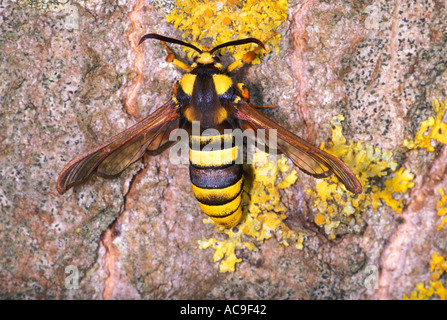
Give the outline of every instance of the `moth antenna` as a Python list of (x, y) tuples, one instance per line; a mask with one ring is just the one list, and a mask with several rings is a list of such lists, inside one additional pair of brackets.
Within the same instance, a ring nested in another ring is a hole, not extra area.
[(149, 34), (144, 35), (140, 40), (138, 44), (139, 45), (143, 42), (148, 39), (156, 39), (162, 41), (171, 43), (178, 44), (188, 47), (196, 51), (200, 54), (203, 52), (195, 46), (189, 43), (176, 39), (168, 37), (153, 33), (149, 33)]
[(247, 39), (243, 39), (231, 41), (221, 44), (213, 48), (210, 52), (211, 54), (216, 51), (222, 48), (230, 46), (235, 46), (250, 43), (255, 43), (262, 47), (264, 50), (266, 49), (262, 41), (259, 40), (255, 38), (245, 38)]

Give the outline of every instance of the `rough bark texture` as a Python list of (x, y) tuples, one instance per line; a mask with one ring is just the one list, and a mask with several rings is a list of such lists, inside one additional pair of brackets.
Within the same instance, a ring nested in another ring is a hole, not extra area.
[[(440, 221), (436, 213), (437, 187), (447, 188), (447, 148), (440, 145), (435, 153), (410, 151), (402, 146), (403, 139), (412, 139), (421, 121), (434, 114), (430, 104), (435, 97), (443, 101), (447, 98), (447, 64), (445, 56), (447, 41), (447, 9), (445, 1), (308, 1), (289, 2), (289, 19), (281, 28), (282, 37), (281, 52), (268, 55), (260, 65), (249, 66), (236, 75), (251, 89), (254, 102), (279, 106), (265, 112), (281, 124), (317, 145), (329, 138), (330, 132), (325, 126), (336, 113), (345, 115), (344, 134), (352, 140), (365, 141), (393, 154), (396, 161), (416, 174), (416, 185), (406, 196), (406, 206), (400, 216), (386, 206), (364, 212), (367, 227), (362, 235), (346, 235), (330, 241), (313, 223), (312, 204), (303, 191), (315, 182), (301, 173), (297, 183), (283, 193), (283, 202), (289, 209), (290, 225), (315, 230), (305, 241), (303, 250), (279, 247), (274, 238), (259, 246), (261, 251), (240, 253), (244, 257), (234, 273), (220, 274), (209, 250), (200, 250), (197, 241), (204, 237), (220, 237), (213, 225), (201, 223), (203, 216), (192, 194), (187, 166), (173, 166), (166, 153), (155, 157), (146, 157), (113, 181), (95, 177), (61, 196), (55, 187), (58, 174), (69, 160), (129, 126), (171, 97), (173, 83), (182, 74), (165, 60), (164, 48), (156, 40), (136, 49), (135, 40), (148, 31), (179, 37), (180, 33), (166, 22), (165, 15), (172, 9), (173, 3), (164, 1), (137, 2), (93, 1), (72, 2), (43, 11), (26, 5), (21, 1), (0, 2), (0, 242), (0, 298), (63, 299), (172, 299), (376, 299), (383, 298), (400, 299), (413, 290), (416, 283), (430, 279), (429, 263), (432, 252), (447, 255), (447, 230), (435, 231)], [(367, 265), (378, 269), (377, 287), (366, 289)], [(69, 273), (68, 266), (75, 266), (80, 273), (79, 288), (70, 290)]]

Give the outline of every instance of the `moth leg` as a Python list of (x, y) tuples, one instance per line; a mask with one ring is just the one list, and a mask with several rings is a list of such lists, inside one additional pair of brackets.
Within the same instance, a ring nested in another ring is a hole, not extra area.
[[(244, 100), (249, 103), (250, 101), (250, 95), (249, 91), (245, 85), (244, 83), (237, 83), (237, 85), (236, 85), (243, 100)], [(260, 106), (251, 104), (251, 106), (252, 106), (259, 109), (260, 108), (274, 108), (277, 106), (271, 105), (266, 105)]]
[(168, 47), (164, 41), (161, 41), (167, 52), (167, 56), (165, 61), (171, 63), (175, 66), (188, 72), (189, 72), (193, 69), (189, 65), (177, 59), (176, 59), (174, 54)]
[(250, 94), (248, 89), (245, 85), (244, 83), (237, 83), (236, 86), (240, 94), (241, 98), (245, 100), (245, 101), (249, 103), (250, 101)]
[[(226, 72), (230, 72), (237, 69), (242, 67), (245, 63), (249, 63), (253, 61), (257, 56), (259, 50), (263, 49), (262, 47), (258, 45), (255, 49), (247, 52), (243, 55), (242, 59), (238, 60), (237, 60), (231, 64), (226, 68)], [(263, 42), (265, 43), (267, 42), (272, 38), (279, 34), (275, 32), (269, 37)]]
[(241, 59), (235, 61), (226, 68), (226, 72), (230, 72), (237, 69), (242, 67), (245, 63), (249, 63), (253, 61), (257, 56), (257, 52), (262, 48), (261, 46), (257, 46), (254, 50), (246, 52)]

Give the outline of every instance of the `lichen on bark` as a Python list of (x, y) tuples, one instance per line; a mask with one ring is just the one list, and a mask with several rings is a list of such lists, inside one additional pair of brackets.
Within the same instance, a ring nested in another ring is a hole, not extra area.
[[(437, 215), (440, 188), (446, 190), (446, 147), (441, 143), (434, 144), (435, 151), (410, 150), (403, 145), (404, 139), (413, 140), (422, 121), (435, 116), (432, 106), (433, 97), (444, 103), (447, 97), (445, 56), (447, 9), (443, 1), (298, 1), (289, 1), (288, 18), (277, 31), (281, 33), (280, 49), (263, 57), (260, 64), (247, 66), (233, 76), (248, 85), (255, 103), (277, 105), (265, 113), (287, 128), (318, 146), (331, 141), (331, 128), (326, 126), (335, 115), (344, 115), (343, 134), (348, 140), (364, 142), (394, 155), (392, 161), (414, 173), (414, 186), (403, 196), (401, 215), (382, 203), (376, 211), (370, 206), (360, 213), (366, 225), (360, 233), (347, 229), (332, 241), (315, 222), (316, 209), (305, 190), (316, 187), (315, 180), (301, 173), (293, 186), (280, 191), (281, 201), (287, 209), (285, 224), (308, 234), (301, 250), (279, 247), (274, 239), (265, 241), (259, 251), (237, 251), (242, 260), (232, 274), (220, 274), (210, 252), (200, 250), (197, 241), (203, 238), (225, 240), (212, 225), (202, 223), (203, 216), (192, 194), (187, 166), (172, 166), (166, 153), (156, 157), (146, 157), (114, 181), (95, 177), (61, 196), (54, 190), (58, 174), (69, 160), (136, 122), (139, 113), (132, 113), (126, 104), (126, 91), (139, 75), (142, 83), (133, 103), (142, 117), (172, 97), (173, 84), (182, 74), (166, 61), (164, 48), (157, 42), (145, 45), (141, 53), (133, 51), (130, 34), (155, 32), (179, 38), (182, 34), (165, 20), (175, 6), (174, 1), (138, 2), (73, 1), (42, 10), (17, 0), (0, 3), (0, 118), (0, 298), (63, 299), (74, 298), (97, 299), (110, 298), (297, 299), (400, 298), (411, 293), (422, 278), (432, 276), (426, 267), (434, 253), (447, 257), (446, 227), (436, 231), (442, 218)], [(75, 266), (79, 272), (80, 280), (78, 289), (66, 288), (66, 266)], [(382, 270), (371, 287), (366, 284), (368, 265)], [(376, 186), (384, 187), (386, 179), (374, 179)], [(180, 58), (188, 59), (181, 49), (173, 47)], [(142, 58), (143, 68), (137, 66), (138, 57)], [(439, 280), (445, 282), (445, 274)]]

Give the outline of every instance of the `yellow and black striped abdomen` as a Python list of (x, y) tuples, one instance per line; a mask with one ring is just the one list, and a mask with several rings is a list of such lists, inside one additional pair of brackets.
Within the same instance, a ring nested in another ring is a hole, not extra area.
[[(217, 225), (227, 228), (230, 228), (237, 225), (241, 219), (242, 215), (242, 203), (243, 171), (242, 164), (235, 164), (238, 157), (238, 148), (234, 145), (232, 134), (221, 134), (223, 135), (205, 136), (191, 136), (190, 147), (190, 176), (194, 193), (198, 201), (203, 212), (209, 216)], [(217, 148), (210, 148), (209, 145), (216, 146), (222, 146)]]

